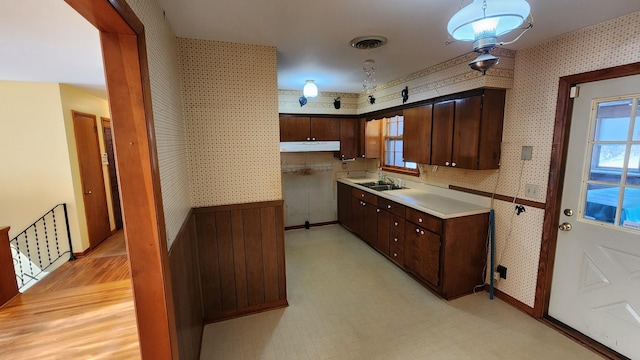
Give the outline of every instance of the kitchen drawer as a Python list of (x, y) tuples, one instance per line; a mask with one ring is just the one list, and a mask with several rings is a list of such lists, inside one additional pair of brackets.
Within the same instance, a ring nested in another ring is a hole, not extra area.
[(361, 200), (373, 205), (377, 205), (377, 196), (366, 191), (360, 190), (361, 189), (352, 188), (352, 196), (356, 197)]
[(384, 198), (379, 198), (378, 201), (378, 206), (388, 211), (393, 214), (397, 215), (403, 218), (405, 217), (405, 211), (406, 207), (403, 205), (394, 202)]
[(404, 245), (405, 239), (404, 235), (399, 233), (395, 231), (391, 231), (389, 235), (389, 241), (390, 245), (397, 247), (401, 249), (404, 249)]
[(390, 248), (390, 253), (389, 255), (392, 261), (396, 262), (399, 266), (404, 267), (404, 250), (395, 246), (391, 245)]
[(405, 224), (405, 219), (397, 215), (391, 213), (390, 229), (401, 234), (404, 234)]
[(437, 234), (442, 234), (442, 220), (438, 218), (431, 215), (426, 214), (411, 208), (406, 208), (406, 220)]

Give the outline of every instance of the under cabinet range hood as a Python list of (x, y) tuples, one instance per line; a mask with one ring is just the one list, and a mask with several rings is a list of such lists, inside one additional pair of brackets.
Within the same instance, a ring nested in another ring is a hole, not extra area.
[(340, 141), (302, 141), (300, 142), (280, 142), (280, 152), (317, 152), (326, 151), (324, 152), (339, 151), (340, 149)]

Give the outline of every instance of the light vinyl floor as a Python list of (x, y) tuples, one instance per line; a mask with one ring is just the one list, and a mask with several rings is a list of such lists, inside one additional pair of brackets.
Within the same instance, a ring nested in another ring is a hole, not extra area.
[(487, 292), (467, 296), (451, 301), (440, 299), (415, 281), (381, 255), (338, 225), (285, 231), (288, 300), (290, 307), (207, 325), (204, 330), (201, 359), (279, 359), (563, 359), (598, 359), (598, 356), (557, 332), (498, 299), (489, 300)]

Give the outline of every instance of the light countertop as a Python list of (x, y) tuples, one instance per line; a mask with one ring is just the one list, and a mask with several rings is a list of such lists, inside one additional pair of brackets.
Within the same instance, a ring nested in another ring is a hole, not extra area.
[(421, 189), (405, 188), (396, 190), (378, 191), (359, 185), (359, 183), (375, 181), (378, 179), (363, 177), (358, 178), (340, 178), (338, 181), (387, 199), (440, 218), (445, 219), (480, 214), (490, 212), (490, 207), (456, 199), (451, 196), (453, 190), (447, 190), (448, 196), (427, 191)]

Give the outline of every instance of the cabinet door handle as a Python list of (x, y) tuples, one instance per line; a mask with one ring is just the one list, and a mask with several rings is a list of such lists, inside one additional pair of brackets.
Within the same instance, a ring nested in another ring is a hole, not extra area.
[(376, 209), (377, 213), (381, 212), (380, 211), (380, 209)]
[(449, 162), (448, 161), (444, 163), (446, 164), (444, 165), (449, 166)]
[(362, 196), (364, 199), (365, 195), (366, 194), (361, 194), (361, 198)]
[(394, 238), (394, 242), (396, 242), (397, 244), (398, 240), (397, 238), (396, 238)]
[(315, 139), (317, 138), (312, 138), (313, 141), (317, 140)]
[(421, 223), (423, 222), (423, 219), (421, 218), (420, 217), (418, 221)]
[(394, 226), (398, 226), (398, 222), (394, 222)]
[(309, 141), (311, 139), (308, 137), (305, 139)]
[(395, 257), (399, 256), (398, 255), (398, 254), (394, 252), (393, 255)]
[(391, 205), (387, 205), (387, 208), (390, 209), (391, 209)]
[(418, 229), (416, 229), (416, 233), (419, 233), (420, 230)]
[(455, 167), (456, 165), (455, 161), (454, 163), (453, 161), (452, 166)]
[(421, 230), (420, 233), (422, 235), (424, 235), (424, 231)]

